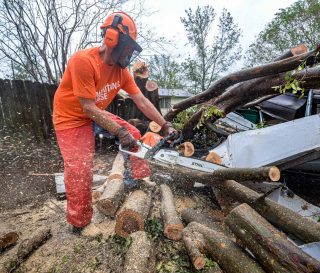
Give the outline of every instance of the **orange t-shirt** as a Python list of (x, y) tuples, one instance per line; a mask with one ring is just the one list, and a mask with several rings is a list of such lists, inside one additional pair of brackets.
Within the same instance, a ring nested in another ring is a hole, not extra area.
[(107, 65), (100, 59), (99, 52), (99, 47), (79, 51), (70, 58), (60, 84), (55, 94), (54, 99), (53, 122), (55, 130), (62, 130), (81, 126), (90, 121), (89, 117), (84, 113), (78, 97), (94, 99), (97, 106), (101, 109), (105, 109), (112, 101), (121, 88), (131, 95), (141, 92), (127, 68), (123, 69), (116, 65)]

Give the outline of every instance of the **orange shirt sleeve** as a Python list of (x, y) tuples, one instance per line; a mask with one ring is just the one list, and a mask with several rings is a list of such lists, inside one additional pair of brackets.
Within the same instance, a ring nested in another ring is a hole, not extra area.
[(95, 99), (96, 97), (96, 92), (94, 76), (94, 70), (90, 61), (84, 58), (74, 57), (69, 62), (68, 67), (71, 74), (73, 92), (75, 96), (85, 98)]
[(126, 91), (129, 95), (133, 95), (141, 92), (139, 88), (136, 84), (132, 76), (127, 68), (123, 70), (124, 83), (122, 87), (123, 90)]

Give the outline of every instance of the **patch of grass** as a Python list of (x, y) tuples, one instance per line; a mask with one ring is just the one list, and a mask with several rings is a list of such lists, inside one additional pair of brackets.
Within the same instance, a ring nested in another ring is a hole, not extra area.
[(74, 252), (78, 254), (81, 253), (84, 247), (82, 243), (79, 243), (75, 244), (73, 248)]
[(126, 253), (130, 246), (132, 242), (132, 239), (129, 235), (127, 238), (123, 238), (117, 235), (111, 236), (112, 242), (114, 245), (114, 249), (117, 255), (124, 254)]
[(159, 237), (163, 236), (163, 231), (164, 227), (161, 219), (159, 218), (153, 218), (148, 220), (146, 230), (148, 234), (150, 234), (153, 239), (155, 239)]

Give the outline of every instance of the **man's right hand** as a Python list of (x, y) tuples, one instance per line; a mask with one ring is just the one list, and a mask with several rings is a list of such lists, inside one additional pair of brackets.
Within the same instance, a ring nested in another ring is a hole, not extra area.
[(127, 130), (125, 127), (122, 127), (117, 130), (116, 134), (123, 149), (130, 151), (139, 148), (139, 145), (138, 145), (136, 140), (133, 137)]

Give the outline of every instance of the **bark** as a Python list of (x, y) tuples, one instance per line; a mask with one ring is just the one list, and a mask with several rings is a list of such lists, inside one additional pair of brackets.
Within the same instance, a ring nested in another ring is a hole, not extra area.
[(220, 232), (224, 232), (223, 223), (221, 222), (221, 218), (215, 218), (209, 215), (207, 215), (191, 208), (187, 208), (182, 211), (181, 216), (183, 221), (187, 224), (191, 223), (192, 222), (196, 222), (209, 228)]
[(127, 252), (126, 252), (124, 268), (124, 273), (151, 273), (156, 272), (155, 267), (155, 259), (154, 248), (153, 244), (150, 240), (147, 235), (144, 231), (138, 231), (131, 234), (132, 242)]
[(117, 213), (116, 217), (116, 221), (115, 232), (118, 235), (122, 237), (128, 237), (132, 233), (137, 231), (144, 230), (145, 225), (145, 221), (147, 220), (149, 213), (151, 205), (151, 197), (146, 193), (140, 190), (135, 190), (137, 191), (132, 192), (120, 209)]
[(266, 272), (238, 246), (231, 240), (223, 234), (219, 232), (213, 230), (198, 223), (192, 222), (185, 229), (193, 234), (198, 233), (202, 234), (205, 245), (205, 252), (215, 261), (216, 261), (223, 271), (230, 273), (241, 273), (245, 272), (256, 273)]
[[(214, 106), (223, 116), (242, 107), (244, 105), (259, 98), (270, 95), (279, 93), (280, 92), (273, 87), (284, 85), (286, 73), (282, 73), (253, 81), (248, 81), (231, 88), (220, 96), (213, 100), (208, 102), (207, 106)], [(320, 67), (313, 67), (300, 71), (291, 77), (300, 81), (302, 87), (306, 89), (315, 89), (320, 88)], [(204, 107), (202, 107), (194, 114), (184, 126), (183, 131), (185, 138), (190, 138), (194, 128), (198, 123), (202, 115)], [(214, 122), (221, 117), (214, 114), (210, 119), (210, 122)]]
[(147, 80), (149, 81), (146, 82), (146, 90), (148, 91), (146, 94), (146, 96), (151, 102), (159, 112), (161, 115), (161, 110), (159, 102), (160, 102), (160, 100), (158, 90), (158, 86), (156, 82)]
[(270, 181), (275, 182), (280, 180), (280, 175), (281, 177), (280, 171), (277, 167), (273, 166), (269, 167), (249, 168), (230, 168), (218, 169), (213, 171), (213, 177), (214, 179), (224, 181), (222, 180), (227, 180), (250, 181), (255, 181), (255, 182), (259, 181), (263, 182), (264, 181)]
[(161, 214), (164, 224), (164, 235), (168, 238), (175, 241), (180, 240), (182, 235), (182, 231), (184, 227), (180, 219), (177, 214), (175, 206), (174, 199), (171, 189), (167, 185), (163, 184), (160, 186), (161, 196)]
[(104, 192), (106, 187), (107, 187), (108, 183), (114, 179), (118, 179), (122, 180), (123, 178), (124, 170), (125, 170), (123, 154), (119, 152), (116, 156), (113, 163), (112, 168), (108, 177), (105, 183), (95, 190), (92, 194), (93, 199), (93, 203), (97, 203), (99, 199), (100, 199)]
[(0, 250), (4, 250), (9, 247), (13, 245), (18, 241), (19, 237), (18, 233), (14, 232), (5, 232), (7, 233), (0, 234)]
[(196, 270), (200, 270), (204, 268), (206, 263), (204, 254), (205, 252), (205, 242), (202, 234), (194, 232), (191, 232), (191, 230), (187, 228), (185, 228), (182, 233), (182, 236), (183, 242), (188, 253), (190, 259), (193, 265)]
[(110, 181), (109, 181), (105, 188), (105, 189), (102, 195), (99, 199), (96, 204), (99, 211), (100, 212), (106, 216), (114, 217), (123, 200), (124, 196), (124, 184), (122, 179), (114, 179)]
[(41, 246), (45, 241), (51, 237), (51, 233), (50, 229), (46, 228), (41, 228), (33, 233), (30, 237), (24, 240), (15, 247), (6, 253), (5, 255), (1, 257), (0, 266), (0, 273), (7, 273), (11, 272), (19, 266), (32, 252), (34, 250)]
[(183, 154), (184, 156), (189, 157), (193, 155), (195, 151), (194, 145), (190, 142), (185, 142), (183, 143), (176, 147), (176, 148), (178, 152)]
[(289, 241), (284, 234), (280, 232), (254, 210), (248, 204), (242, 204), (230, 212), (226, 219), (226, 223), (233, 232), (248, 249), (252, 252), (263, 267), (266, 272), (274, 273), (303, 273), (320, 272), (320, 263), (316, 260), (304, 252), (298, 247)]
[(316, 56), (320, 48), (318, 45), (315, 50), (302, 54), (285, 59), (255, 67), (245, 69), (229, 74), (214, 82), (210, 88), (203, 92), (199, 94), (192, 97), (186, 99), (174, 105), (172, 109), (165, 115), (165, 120), (172, 121), (175, 116), (180, 112), (192, 106), (203, 103), (211, 99), (221, 95), (227, 88), (238, 83), (258, 78), (277, 74), (292, 70), (296, 68), (305, 61), (309, 64), (313, 64), (316, 60)]
[[(228, 195), (238, 201), (242, 203), (247, 203), (272, 224), (280, 228), (285, 232), (289, 234), (293, 234), (295, 236), (303, 242), (308, 243), (320, 241), (320, 224), (308, 218), (305, 218), (299, 214), (287, 208), (282, 206), (275, 202), (267, 198), (258, 198), (262, 196), (262, 195), (232, 180), (225, 180), (219, 188)], [(260, 200), (257, 202), (255, 201)]]

